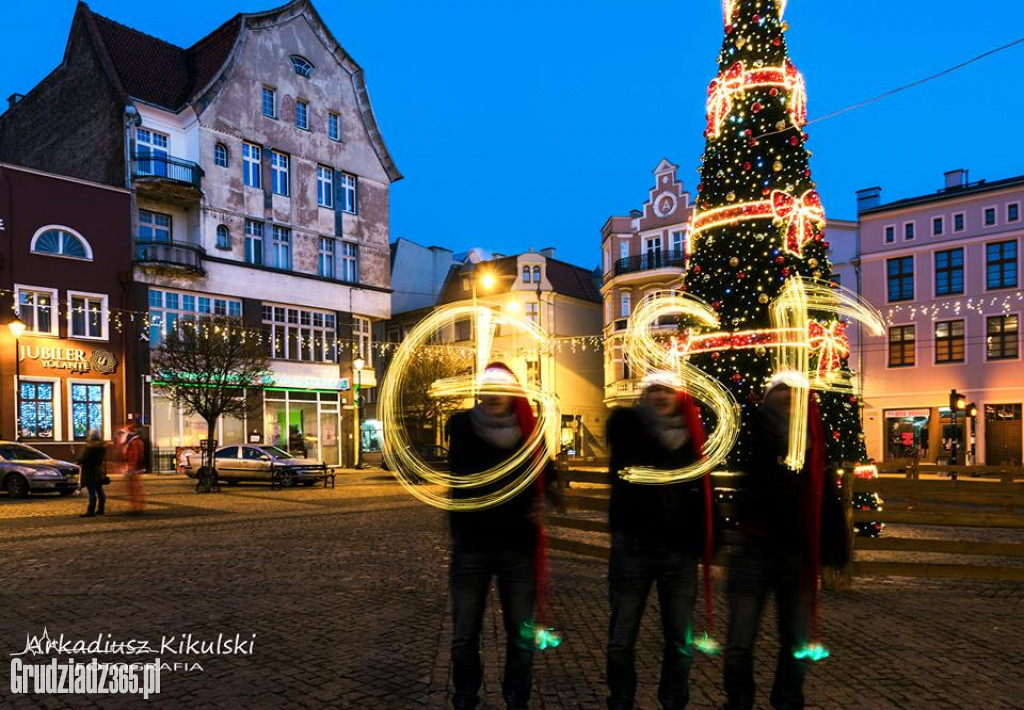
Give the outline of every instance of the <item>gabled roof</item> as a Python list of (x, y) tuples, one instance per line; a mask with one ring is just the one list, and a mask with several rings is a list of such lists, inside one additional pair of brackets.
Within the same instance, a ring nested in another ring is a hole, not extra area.
[(91, 21), (86, 26), (95, 29), (95, 37), (106, 51), (117, 79), (128, 95), (136, 99), (176, 112), (184, 108), (214, 77), (226, 62), (240, 31), (243, 17), (240, 13), (186, 50), (92, 12), (86, 3), (80, 1), (78, 11), (86, 14)]
[(918, 205), (942, 201), (1019, 186), (1024, 186), (1024, 175), (997, 180), (990, 182), (983, 180), (963, 186), (957, 186), (943, 189), (932, 194), (902, 199), (859, 211), (859, 215), (867, 215), (897, 210)]
[[(592, 273), (586, 269), (557, 259), (545, 258), (546, 277), (555, 293), (578, 299), (601, 303), (601, 298), (599, 290), (592, 277)], [(497, 278), (502, 287), (501, 291), (509, 291), (508, 286), (515, 282), (518, 277), (518, 256), (510, 256), (482, 262), (475, 268), (485, 268)], [(454, 265), (450, 269), (438, 299), (438, 305), (464, 300), (470, 297), (468, 292), (462, 289), (461, 276), (464, 271), (471, 273), (473, 269), (465, 265)]]

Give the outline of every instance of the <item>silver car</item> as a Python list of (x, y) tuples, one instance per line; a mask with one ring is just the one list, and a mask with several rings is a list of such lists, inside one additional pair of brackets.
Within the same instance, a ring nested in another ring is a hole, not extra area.
[[(327, 470), (325, 464), (312, 459), (294, 457), (278, 447), (266, 445), (232, 445), (218, 448), (215, 453), (215, 464), (218, 481), (233, 485), (239, 482), (262, 482), (286, 487), (301, 484), (308, 486), (323, 480)], [(188, 456), (185, 461), (184, 471), (190, 478), (198, 478), (202, 459), (198, 453)]]
[(57, 492), (63, 496), (69, 495), (79, 488), (80, 467), (73, 463), (54, 459), (41, 451), (25, 444), (14, 442), (0, 441), (0, 484), (11, 498), (22, 498), (30, 493)]

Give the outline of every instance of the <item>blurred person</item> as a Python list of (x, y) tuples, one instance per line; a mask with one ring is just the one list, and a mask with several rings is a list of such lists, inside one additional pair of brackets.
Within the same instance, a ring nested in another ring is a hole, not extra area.
[(125, 427), (125, 435), (122, 447), (124, 464), (124, 474), (129, 494), (130, 504), (129, 513), (137, 515), (143, 513), (145, 505), (145, 492), (143, 487), (142, 476), (146, 469), (145, 454), (145, 443), (137, 431), (137, 424), (133, 421), (129, 421)]
[(82, 485), (87, 489), (89, 498), (87, 511), (79, 517), (92, 517), (105, 515), (105, 509), (106, 495), (103, 487), (108, 480), (105, 471), (105, 461), (107, 453), (107, 448), (98, 431), (94, 429), (89, 431), (86, 445), (79, 455), (77, 461), (81, 468), (80, 480)]

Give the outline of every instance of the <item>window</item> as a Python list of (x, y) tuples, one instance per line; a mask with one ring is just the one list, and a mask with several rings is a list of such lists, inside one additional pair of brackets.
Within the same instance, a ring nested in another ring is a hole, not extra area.
[(673, 231), (671, 234), (671, 258), (682, 258), (685, 248), (685, 232), (681, 231)]
[(240, 300), (223, 298), (216, 296), (150, 288), (149, 293), (149, 338), (151, 348), (159, 347), (163, 335), (177, 328), (179, 322), (193, 322), (205, 316), (214, 315), (223, 315), (240, 318), (242, 314), (242, 305)]
[(1015, 222), (1019, 221), (1020, 217), (1019, 213), (1020, 211), (1020, 203), (1012, 203), (1007, 205), (1007, 213), (1006, 222)]
[(275, 89), (268, 87), (263, 87), (262, 92), (262, 112), (264, 116), (276, 119), (277, 117), (277, 102)]
[(167, 243), (172, 241), (172, 223), (170, 215), (139, 209), (139, 241), (146, 242), (158, 242)]
[(54, 225), (50, 225), (37, 230), (30, 244), (30, 251), (34, 253), (71, 258), (89, 260), (93, 258), (91, 247), (83, 237), (69, 228)]
[(319, 237), (318, 256), (318, 275), (324, 278), (335, 279), (335, 240), (331, 238)]
[(961, 212), (953, 215), (953, 232), (961, 232), (965, 230), (965, 213)]
[(317, 169), (317, 197), (318, 205), (324, 207), (333, 208), (333, 170), (328, 167), (320, 165)]
[(1001, 316), (991, 316), (987, 318), (986, 329), (986, 348), (988, 360), (1009, 359), (1014, 359), (1018, 358), (1019, 326), (1017, 315), (1003, 315)]
[(915, 238), (915, 222), (905, 222), (904, 225), (904, 239), (909, 241)]
[(537, 265), (532, 267), (532, 279), (533, 283), (537, 283), (537, 284), (541, 283), (541, 267)]
[(531, 271), (529, 265), (524, 265), (522, 268), (522, 283), (530, 283), (531, 279)]
[(365, 362), (364, 368), (368, 368), (372, 366), (371, 327), (371, 323), (370, 319), (358, 316), (353, 316), (353, 338), (356, 344), (356, 352), (357, 356), (363, 358)]
[(340, 173), (339, 177), (340, 191), (339, 197), (341, 202), (341, 207), (342, 211), (353, 214), (357, 214), (357, 180), (356, 176), (345, 173)]
[(340, 114), (333, 112), (329, 112), (328, 117), (328, 136), (331, 140), (340, 141), (341, 139)]
[(337, 346), (336, 315), (328, 312), (265, 304), (262, 307), (262, 320), (264, 334), (270, 344), (270, 354), (271, 358), (298, 361), (335, 363), (337, 359)]
[(964, 320), (959, 320), (938, 322), (935, 325), (935, 363), (952, 362), (963, 362), (965, 349)]
[(1018, 284), (1017, 271), (1017, 241), (1010, 241), (986, 244), (986, 275), (987, 289), (1016, 288)]
[(348, 282), (355, 283), (359, 283), (358, 252), (358, 247), (355, 243), (347, 242), (341, 242), (341, 267), (340, 280)]
[(41, 381), (32, 381), (21, 379), (18, 396), (19, 404), (19, 412), (20, 436), (24, 439), (55, 439), (55, 387), (53, 382)]
[(467, 341), (472, 339), (472, 322), (468, 319), (459, 319), (454, 323), (455, 337), (455, 341), (458, 342)]
[(243, 143), (242, 153), (243, 155), (243, 177), (244, 185), (249, 187), (258, 188), (262, 188), (261, 173), (261, 148), (255, 144), (247, 143)]
[(629, 317), (631, 310), (631, 294), (628, 292), (622, 292), (620, 295), (620, 317), (625, 318)]
[(539, 304), (535, 302), (529, 302), (525, 304), (524, 311), (527, 319), (534, 323), (538, 323), (539, 308)]
[(629, 256), (629, 242), (624, 240), (620, 242), (620, 259), (627, 259)]
[(292, 266), (291, 249), (291, 233), (290, 229), (274, 225), (272, 229), (271, 252), (270, 265), (283, 270), (291, 270)]
[(151, 176), (167, 176), (167, 158), (169, 154), (169, 136), (165, 134), (140, 127), (136, 129), (136, 174)]
[(996, 207), (989, 207), (984, 209), (983, 216), (983, 223), (985, 227), (993, 226), (996, 225)]
[(228, 250), (231, 249), (231, 245), (229, 229), (226, 225), (221, 224), (216, 227), (216, 248)]
[(245, 262), (261, 266), (264, 262), (263, 235), (263, 223), (250, 220), (245, 220)]
[(290, 59), (296, 74), (308, 78), (313, 74), (314, 66), (306, 59), (299, 55), (292, 55)]
[(913, 257), (908, 256), (887, 260), (888, 296), (889, 302), (896, 301), (913, 300), (914, 296), (913, 263)]
[(884, 228), (885, 240), (885, 244), (890, 244), (895, 242), (895, 225), (889, 225)]
[(104, 423), (104, 384), (71, 383), (71, 410), (73, 439), (77, 441), (85, 441), (90, 431), (94, 430), (98, 432), (102, 438), (106, 438)]
[(842, 287), (842, 274), (838, 273), (832, 273), (829, 278), (831, 283), (836, 287)]
[(238, 459), (238, 447), (228, 447), (215, 452), (215, 459)]
[(301, 100), (296, 100), (296, 107), (295, 122), (297, 127), (304, 130), (309, 130), (309, 115), (308, 102)]
[(275, 151), (271, 151), (271, 165), (272, 193), (284, 196), (289, 196), (289, 155)]
[(218, 142), (214, 147), (214, 160), (216, 166), (223, 167), (228, 167), (228, 152), (226, 146)]
[(933, 236), (939, 236), (943, 235), (944, 231), (944, 217), (934, 217), (932, 220), (932, 230)]
[(68, 291), (68, 302), (69, 337), (88, 339), (108, 339), (108, 296), (101, 294), (80, 293)]
[(915, 326), (911, 325), (890, 327), (889, 334), (888, 350), (889, 354), (888, 361), (889, 367), (898, 367), (913, 366), (915, 362)]
[(949, 250), (940, 251), (935, 253), (935, 290), (936, 296), (942, 296), (960, 294), (964, 293), (964, 254), (963, 247)]
[(18, 316), (25, 325), (25, 333), (40, 335), (58, 335), (57, 296), (56, 289), (15, 286), (15, 290), (18, 307)]

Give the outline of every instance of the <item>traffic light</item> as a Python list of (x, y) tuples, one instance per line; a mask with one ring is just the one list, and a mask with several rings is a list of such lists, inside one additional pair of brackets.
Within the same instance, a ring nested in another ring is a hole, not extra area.
[(966, 416), (973, 418), (977, 418), (978, 410), (977, 404), (972, 402), (966, 406), (965, 412)]
[(950, 392), (950, 405), (951, 413), (954, 417), (958, 412), (963, 412), (966, 408), (966, 396), (958, 393), (955, 389)]

